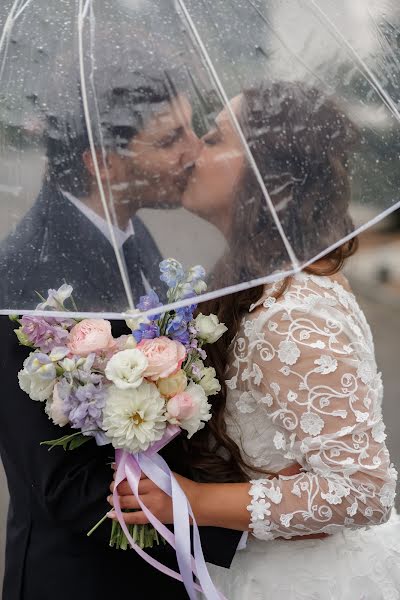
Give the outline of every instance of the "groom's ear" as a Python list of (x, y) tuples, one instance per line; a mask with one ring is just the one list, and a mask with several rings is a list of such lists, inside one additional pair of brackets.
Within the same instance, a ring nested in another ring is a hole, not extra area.
[(96, 172), (98, 168), (100, 175), (101, 181), (104, 182), (109, 178), (112, 179), (110, 171), (112, 169), (112, 165), (107, 155), (104, 156), (102, 151), (97, 148), (93, 154), (89, 148), (83, 152), (82, 159), (84, 164), (87, 170), (93, 179), (96, 179)]

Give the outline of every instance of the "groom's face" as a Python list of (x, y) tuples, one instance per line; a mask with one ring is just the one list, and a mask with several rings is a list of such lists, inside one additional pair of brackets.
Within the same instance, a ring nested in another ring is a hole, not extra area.
[(186, 96), (179, 95), (170, 102), (163, 102), (146, 122), (143, 129), (131, 140), (126, 149), (120, 151), (121, 165), (125, 179), (129, 184), (129, 197), (135, 204), (135, 208), (179, 205), (194, 164), (200, 152), (202, 144), (192, 129), (192, 108)]

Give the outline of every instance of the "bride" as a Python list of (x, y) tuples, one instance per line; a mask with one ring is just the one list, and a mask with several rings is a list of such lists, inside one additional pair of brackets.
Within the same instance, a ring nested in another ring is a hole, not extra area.
[[(206, 307), (228, 325), (228, 334), (207, 352), (224, 385), (214, 404), (214, 415), (207, 428), (191, 440), (189, 457), (201, 483), (179, 477), (200, 525), (226, 527), (249, 532), (246, 548), (237, 551), (230, 570), (209, 565), (210, 573), (220, 591), (231, 600), (392, 600), (400, 598), (400, 522), (393, 508), (397, 473), (390, 461), (382, 415), (382, 381), (376, 365), (371, 330), (341, 270), (346, 259), (354, 253), (357, 241), (351, 240), (296, 275), (212, 301)], [(242, 93), (231, 103), (288, 237), (303, 262), (350, 233), (351, 222), (348, 210), (351, 189), (346, 157), (358, 134), (349, 120), (332, 102), (313, 89), (294, 84), (279, 83)], [(185, 207), (213, 223), (222, 231), (229, 243), (229, 252), (213, 274), (220, 287), (225, 281), (247, 281), (264, 275), (267, 262), (271, 269), (284, 266), (285, 252), (261, 192), (243, 153), (243, 146), (226, 109), (217, 117), (215, 128), (204, 137), (204, 146), (184, 197)], [(170, 499), (145, 479), (141, 483), (145, 502), (164, 523), (173, 522)], [(125, 508), (139, 508), (127, 486), (121, 488)], [(127, 523), (144, 522), (141, 511), (126, 515)]]

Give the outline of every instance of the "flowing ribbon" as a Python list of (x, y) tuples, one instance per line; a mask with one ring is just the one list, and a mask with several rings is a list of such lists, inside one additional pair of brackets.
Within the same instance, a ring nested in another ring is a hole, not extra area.
[[(196, 590), (203, 593), (207, 600), (226, 600), (222, 594), (215, 588), (207, 569), (202, 549), (198, 527), (188, 500), (182, 489), (165, 461), (157, 452), (180, 433), (180, 428), (170, 426), (162, 439), (151, 447), (147, 452), (133, 454), (120, 450), (116, 450), (116, 464), (117, 468), (113, 495), (114, 507), (119, 523), (132, 548), (149, 564), (163, 573), (177, 580), (182, 581), (191, 600), (197, 600)], [(126, 478), (142, 510), (153, 526), (175, 550), (179, 568), (179, 573), (161, 563), (149, 555), (135, 543), (124, 520), (117, 491), (118, 485)], [(143, 502), (139, 495), (139, 483), (142, 472), (163, 491), (172, 498), (174, 534), (158, 520)], [(190, 516), (192, 520), (194, 557), (192, 556), (190, 546)], [(199, 584), (194, 582), (193, 575), (197, 577)]]

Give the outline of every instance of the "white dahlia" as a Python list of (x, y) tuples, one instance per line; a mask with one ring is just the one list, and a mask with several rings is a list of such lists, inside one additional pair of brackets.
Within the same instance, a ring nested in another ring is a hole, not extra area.
[(152, 383), (143, 382), (137, 389), (120, 389), (113, 385), (108, 388), (106, 403), (103, 413), (103, 428), (114, 447), (127, 450), (133, 453), (137, 453), (146, 450), (155, 442), (161, 439), (166, 427), (165, 402), (161, 396), (156, 385)]

